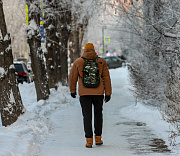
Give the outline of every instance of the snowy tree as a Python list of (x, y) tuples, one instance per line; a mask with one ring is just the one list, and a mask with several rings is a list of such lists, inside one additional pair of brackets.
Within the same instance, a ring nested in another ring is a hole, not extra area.
[(41, 47), (41, 43), (40, 24), (40, 3), (36, 0), (29, 0), (31, 1), (27, 1), (28, 8), (29, 21), (29, 25), (27, 29), (28, 44), (29, 44), (30, 49), (30, 53), (32, 65), (32, 69), (35, 76), (35, 81), (34, 79), (36, 89), (37, 97), (37, 101), (41, 100), (45, 100), (48, 99), (50, 93), (48, 84), (48, 80), (46, 75), (44, 59), (44, 55)]
[(161, 0), (144, 0), (142, 1), (131, 1), (131, 5), (127, 5), (124, 3), (119, 3), (114, 6), (118, 11), (120, 17), (124, 17), (126, 20), (125, 24), (126, 26), (126, 32), (133, 35), (122, 36), (122, 41), (127, 41), (123, 43), (125, 43), (131, 52), (132, 57), (129, 60), (131, 64), (130, 69), (132, 81), (134, 85), (135, 89), (134, 91), (135, 95), (139, 100), (143, 100), (144, 103), (161, 107), (161, 110), (167, 115), (168, 121), (178, 123), (180, 118), (179, 114), (180, 110), (178, 96), (179, 98), (179, 86), (180, 82), (177, 78), (179, 74), (179, 67), (180, 49), (179, 45), (180, 33), (179, 29), (180, 25), (179, 20), (180, 13), (179, 10), (180, 6), (179, 1)]
[(74, 2), (72, 8), (72, 15), (71, 30), (71, 34), (69, 40), (69, 42), (70, 60), (72, 64), (76, 59), (80, 57), (81, 53), (82, 41), (83, 41), (84, 33), (86, 30), (90, 16), (91, 11), (90, 9), (90, 14), (87, 10), (83, 9), (86, 8), (87, 4), (89, 5), (93, 5), (90, 3), (93, 1), (90, 1), (78, 0)]
[(15, 122), (22, 113), (24, 113), (24, 109), (19, 91), (19, 90), (15, 76), (15, 68), (13, 64), (13, 59), (11, 45), (11, 40), (10, 35), (7, 31), (3, 9), (3, 4), (2, 0), (0, 0), (0, 108), (2, 123), (3, 126), (7, 126)]
[(47, 35), (46, 36), (47, 54), (46, 52), (47, 65), (49, 74), (53, 73), (54, 76), (49, 76), (51, 85), (49, 86), (53, 87), (57, 86), (57, 83), (62, 83), (62, 85), (67, 85), (68, 74), (67, 53), (67, 46), (71, 28), (70, 26), (71, 18), (71, 0), (67, 1), (47, 0), (45, 0), (43, 4), (45, 12), (45, 16), (44, 23), (46, 30)]
[(61, 73), (61, 79), (62, 85), (67, 85), (68, 83), (68, 66), (67, 59), (68, 48), (67, 50), (69, 35), (70, 37), (70, 32), (71, 14), (71, 5), (72, 1), (70, 0), (65, 2), (62, 0), (60, 2), (59, 0), (58, 11), (61, 14), (57, 14), (58, 21), (57, 24), (57, 35), (59, 39), (59, 43), (60, 47), (59, 49), (60, 55), (60, 64), (61, 70), (60, 75)]
[(169, 0), (136, 0), (118, 1), (112, 0), (106, 4), (114, 9), (114, 15), (110, 12), (111, 16), (115, 18), (119, 23), (116, 27), (119, 32), (119, 35), (116, 35), (117, 40), (129, 51), (127, 55), (129, 63), (129, 69), (132, 82), (134, 86), (134, 94), (137, 99), (143, 101), (144, 104), (151, 105), (158, 107), (163, 112), (164, 116), (167, 121), (173, 123), (179, 130), (180, 114), (180, 103), (179, 98), (180, 94), (180, 80), (178, 79), (179, 75), (180, 55), (180, 48), (179, 44), (180, 38), (180, 24), (179, 20), (180, 14), (180, 5), (179, 0), (174, 0), (173, 2)]
[(48, 0), (43, 4), (44, 20), (43, 26), (45, 27), (46, 35), (46, 53), (45, 51), (46, 62), (48, 77), (49, 88), (56, 88), (57, 90), (58, 78), (60, 81), (60, 66), (58, 66), (58, 65), (60, 61), (60, 54), (58, 48), (59, 47), (57, 33), (57, 17), (55, 16), (56, 8), (56, 3), (51, 0)]
[(46, 32), (46, 46), (47, 50), (45, 54), (47, 67), (49, 78), (49, 84), (50, 88), (57, 88), (57, 84), (60, 82), (63, 85), (67, 85), (67, 70), (68, 68), (67, 63), (68, 47), (70, 52), (71, 63), (80, 56), (81, 52), (82, 43), (85, 31), (88, 24), (88, 21), (91, 15), (94, 14), (93, 10), (99, 6), (96, 1), (87, 1), (79, 0), (73, 1), (69, 0), (65, 1), (49, 0), (43, 0), (43, 12), (45, 13), (44, 20), (44, 25)]

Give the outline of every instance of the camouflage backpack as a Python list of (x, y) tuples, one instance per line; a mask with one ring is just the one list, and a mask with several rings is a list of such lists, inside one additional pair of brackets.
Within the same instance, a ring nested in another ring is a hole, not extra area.
[(100, 82), (100, 77), (99, 68), (97, 62), (97, 61), (99, 57), (95, 57), (97, 58), (91, 60), (87, 59), (86, 59), (82, 57), (84, 60), (85, 61), (83, 69), (81, 73), (81, 75), (82, 81), (84, 86), (88, 88), (95, 88), (99, 86)]

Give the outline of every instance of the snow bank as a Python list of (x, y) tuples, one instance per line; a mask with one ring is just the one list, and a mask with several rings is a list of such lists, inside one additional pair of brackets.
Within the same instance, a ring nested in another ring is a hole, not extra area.
[[(163, 113), (161, 113), (160, 108), (146, 105), (141, 104), (143, 103), (138, 102), (136, 105), (134, 102), (134, 105), (128, 106), (120, 110), (120, 112), (124, 117), (141, 122), (146, 123), (146, 125), (150, 127), (155, 133), (156, 134), (165, 141), (168, 146), (172, 146), (169, 148), (173, 149), (174, 148), (178, 149), (179, 147), (180, 141), (180, 137), (177, 136), (175, 139), (172, 139), (171, 136), (173, 132), (177, 132), (177, 130), (174, 126), (167, 122), (163, 119)], [(121, 79), (126, 79), (126, 83), (125, 87), (126, 87), (127, 94), (133, 94), (133, 92), (129, 89), (133, 90), (133, 88), (130, 83), (129, 78), (128, 80), (129, 76), (128, 69), (126, 68), (122, 68), (120, 69), (116, 69), (113, 71), (111, 71), (111, 74), (116, 75), (113, 79), (114, 80), (118, 82), (119, 81), (121, 81)], [(176, 144), (175, 148), (174, 146), (173, 148), (173, 144)], [(117, 83), (115, 82), (115, 84), (119, 84)], [(118, 86), (116, 85), (116, 87), (120, 87)], [(119, 78), (119, 79), (116, 78), (120, 77)], [(121, 77), (120, 75), (121, 73)]]
[[(142, 103), (137, 103), (137, 105), (133, 105), (123, 108), (120, 112), (124, 117), (141, 122), (146, 123), (146, 126), (150, 127), (154, 132), (158, 136), (164, 140), (171, 150), (178, 150), (180, 141), (180, 137), (178, 137), (177, 135), (176, 140), (171, 139), (171, 133), (172, 131), (177, 132), (177, 129), (174, 128), (173, 125), (172, 125), (164, 120), (162, 115), (158, 108), (141, 104)], [(173, 142), (178, 145), (174, 147), (170, 145), (174, 143)]]
[(129, 90), (131, 87), (129, 78), (129, 74), (127, 66), (124, 67), (115, 69), (111, 69), (110, 72), (112, 87), (112, 91), (115, 92), (120, 92), (117, 90), (116, 89), (122, 88), (129, 92)]
[(140, 122), (144, 122), (149, 126), (155, 130), (158, 135), (158, 136), (163, 137), (163, 139), (167, 138), (167, 134), (166, 133), (169, 128), (169, 124), (162, 119), (162, 115), (161, 114), (158, 110), (158, 109), (154, 107), (150, 107), (140, 104), (142, 103), (137, 103), (137, 105), (135, 105), (129, 106), (121, 110), (121, 112), (125, 117), (136, 120)]
[(0, 144), (1, 144), (0, 149), (0, 154), (1, 156), (14, 155), (18, 156), (27, 155), (34, 155), (38, 153), (40, 149), (41, 144), (43, 144), (47, 136), (51, 133), (53, 129), (52, 122), (49, 118), (48, 115), (50, 115), (54, 111), (58, 109), (61, 109), (70, 105), (74, 103), (70, 100), (70, 98), (68, 88), (66, 87), (59, 86), (59, 88), (57, 91), (53, 89), (51, 91), (51, 95), (49, 99), (49, 100), (36, 102), (36, 93), (34, 83), (30, 83), (30, 84), (25, 83), (23, 84), (19, 84), (20, 91), (22, 96), (23, 103), (25, 107), (26, 111), (13, 125), (6, 127), (2, 127), (2, 125), (0, 125), (0, 139), (1, 137)]
[[(173, 142), (178, 146), (174, 147), (172, 146), (169, 148), (173, 149), (174, 148), (178, 149), (179, 147), (180, 141), (180, 137), (176, 137), (176, 140), (170, 139), (172, 134), (171, 131), (177, 132), (177, 129), (174, 128), (173, 125), (172, 125), (164, 120), (161, 112), (158, 107), (154, 107), (141, 104), (143, 103), (138, 102), (136, 105), (135, 103), (122, 109), (121, 109), (119, 113), (123, 115), (125, 117), (132, 120), (136, 120), (138, 122), (146, 123), (146, 125), (150, 127), (154, 132), (158, 136), (164, 140), (169, 147)], [(133, 95), (133, 92), (130, 90), (133, 90), (133, 87), (132, 87), (130, 82), (128, 69), (126, 66), (125, 68), (121, 68), (115, 69), (110, 70), (111, 80), (112, 80), (113, 92), (114, 94), (118, 94), (121, 95), (119, 91), (118, 92), (118, 88), (122, 88), (127, 92), (124, 94)], [(122, 82), (125, 84), (123, 84), (118, 82)]]

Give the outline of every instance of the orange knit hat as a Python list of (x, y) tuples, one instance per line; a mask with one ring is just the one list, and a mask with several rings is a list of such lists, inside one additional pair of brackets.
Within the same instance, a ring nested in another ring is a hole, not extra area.
[(84, 52), (86, 48), (89, 48), (95, 51), (94, 46), (92, 43), (87, 43), (84, 48)]

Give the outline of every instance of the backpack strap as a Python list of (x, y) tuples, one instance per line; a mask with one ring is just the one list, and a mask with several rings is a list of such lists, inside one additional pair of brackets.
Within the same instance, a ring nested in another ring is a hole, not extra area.
[[(80, 76), (82, 80), (83, 77), (82, 74), (82, 70), (80, 75), (78, 71), (79, 78)], [(85, 62), (85, 63), (89, 60), (83, 57), (81, 57)], [(84, 70), (84, 67), (83, 68)]]
[(95, 61), (97, 64), (97, 60), (101, 57), (97, 57), (94, 59), (92, 60)]
[(97, 57), (93, 59), (87, 59), (83, 57), (80, 58), (82, 58), (86, 61), (87, 60), (92, 60), (96, 62), (97, 64), (97, 60), (101, 57)]
[(83, 57), (80, 58), (83, 58), (86, 63), (89, 59), (87, 59)]

